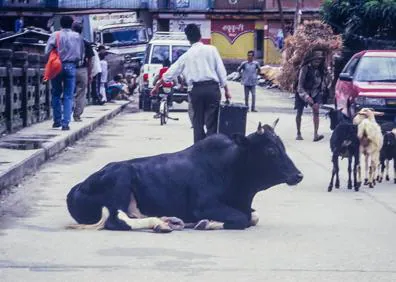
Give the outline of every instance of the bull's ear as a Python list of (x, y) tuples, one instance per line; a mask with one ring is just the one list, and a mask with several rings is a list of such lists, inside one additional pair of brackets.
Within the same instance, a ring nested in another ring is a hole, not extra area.
[(236, 133), (232, 135), (232, 138), (237, 145), (244, 147), (248, 145), (248, 140), (244, 135), (237, 133)]
[(272, 127), (275, 131), (275, 129), (279, 121), (279, 118), (277, 118), (274, 122), (272, 126)]
[(263, 127), (261, 122), (259, 122), (257, 130), (257, 134), (264, 134), (264, 127)]

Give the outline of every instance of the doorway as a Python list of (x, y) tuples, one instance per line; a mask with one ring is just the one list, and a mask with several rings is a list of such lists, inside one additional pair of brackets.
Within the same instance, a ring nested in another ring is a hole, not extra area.
[(264, 30), (255, 30), (255, 57), (258, 59), (263, 59), (264, 39)]

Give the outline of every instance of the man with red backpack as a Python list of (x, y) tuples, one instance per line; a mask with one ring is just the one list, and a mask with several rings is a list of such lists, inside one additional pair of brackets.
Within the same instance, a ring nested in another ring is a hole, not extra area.
[(62, 128), (62, 130), (69, 130), (69, 124), (71, 118), (75, 86), (76, 86), (76, 70), (78, 65), (83, 59), (85, 51), (84, 42), (82, 36), (71, 29), (74, 20), (71, 16), (65, 15), (60, 18), (61, 31), (53, 32), (47, 42), (45, 52), (47, 59), (53, 49), (56, 49), (62, 63), (62, 68), (61, 72), (51, 79), (52, 109), (53, 107), (53, 128)]

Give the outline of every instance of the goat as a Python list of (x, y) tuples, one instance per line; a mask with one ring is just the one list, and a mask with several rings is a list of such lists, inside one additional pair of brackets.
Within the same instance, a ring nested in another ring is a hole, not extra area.
[(335, 188), (340, 188), (339, 177), (339, 165), (338, 161), (339, 157), (343, 158), (348, 157), (348, 189), (352, 189), (351, 172), (352, 174), (352, 161), (354, 158), (354, 163), (353, 174), (354, 178), (353, 187), (358, 192), (361, 185), (361, 180), (357, 178), (358, 167), (360, 166), (359, 141), (357, 137), (357, 126), (352, 124), (351, 120), (343, 114), (341, 109), (337, 110), (326, 108), (330, 111), (326, 114), (330, 117), (330, 128), (333, 132), (330, 139), (330, 146), (332, 153), (332, 160), (333, 166), (331, 179), (328, 188), (328, 192), (332, 191), (335, 176)]
[[(357, 135), (359, 139), (360, 143), (360, 153), (364, 155), (365, 159), (365, 180), (364, 185), (369, 185), (370, 188), (373, 188), (375, 184), (377, 167), (379, 166), (379, 161), (380, 151), (382, 147), (383, 143), (383, 136), (379, 125), (375, 119), (375, 115), (380, 115), (383, 113), (379, 113), (367, 108), (362, 108), (356, 115), (353, 119), (353, 124), (357, 125), (358, 127)], [(359, 173), (358, 171), (359, 177), (361, 176), (361, 169), (359, 165)], [(369, 164), (369, 159), (370, 161), (370, 167)]]
[(394, 182), (396, 185), (396, 128), (393, 128), (392, 131), (388, 131), (384, 133), (384, 139), (383, 146), (380, 152), (380, 166), (381, 166), (379, 175), (378, 175), (377, 179), (379, 183), (382, 182), (384, 175), (384, 171), (386, 168), (386, 180), (388, 181), (390, 180), (389, 173), (389, 163), (392, 159), (393, 160), (394, 172)]

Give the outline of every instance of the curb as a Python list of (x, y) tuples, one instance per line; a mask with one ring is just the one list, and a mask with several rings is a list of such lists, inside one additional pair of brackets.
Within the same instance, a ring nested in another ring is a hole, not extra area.
[(135, 104), (131, 101), (121, 105), (117, 108), (111, 111), (75, 132), (51, 143), (47, 144), (43, 144), (43, 147), (39, 149), (33, 154), (0, 174), (0, 191), (6, 188), (16, 185), (25, 177), (32, 174), (38, 170), (40, 166), (52, 157), (64, 150), (66, 148), (87, 135), (94, 130), (107, 121), (113, 118), (123, 111), (128, 105)]

